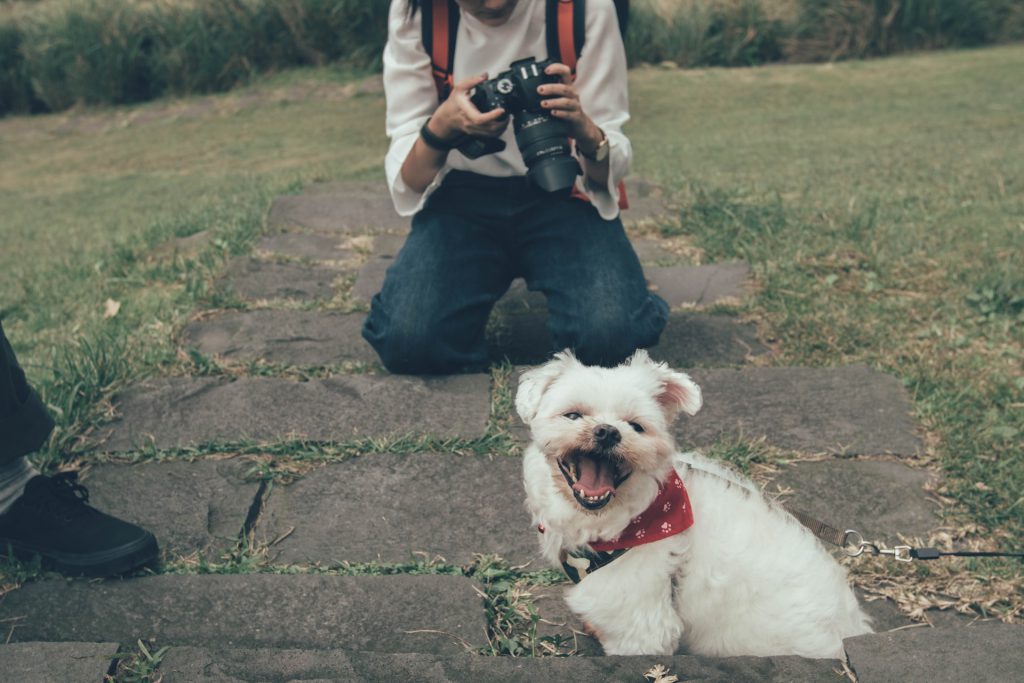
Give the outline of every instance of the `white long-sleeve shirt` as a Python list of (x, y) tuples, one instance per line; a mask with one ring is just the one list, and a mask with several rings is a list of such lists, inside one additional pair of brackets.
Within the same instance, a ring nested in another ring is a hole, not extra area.
[[(470, 160), (457, 151), (450, 152), (443, 168), (422, 194), (406, 186), (401, 176), (401, 168), (417, 138), (420, 129), (439, 104), (429, 58), (422, 43), (421, 20), (423, 11), (429, 11), (429, 1), (410, 19), (407, 0), (392, 0), (389, 15), (389, 35), (383, 56), (383, 76), (387, 103), (386, 130), (391, 142), (385, 160), (385, 171), (394, 206), (400, 215), (408, 216), (418, 212), (451, 168), (496, 177), (525, 175), (527, 169), (514, 139), (511, 123), (502, 136), (507, 145), (504, 151)], [(590, 198), (600, 215), (608, 221), (618, 215), (617, 185), (628, 173), (632, 159), (631, 145), (621, 128), (629, 120), (626, 59), (613, 0), (587, 0), (585, 44), (577, 66), (576, 89), (584, 112), (605, 132), (609, 142), (610, 179), (606, 188), (591, 188), (580, 175), (576, 187)], [(534, 56), (538, 61), (547, 57), (544, 0), (520, 0), (508, 20), (500, 26), (487, 26), (463, 11), (459, 23), (452, 74), (455, 82), (486, 72), (490, 78), (507, 69), (513, 61)]]

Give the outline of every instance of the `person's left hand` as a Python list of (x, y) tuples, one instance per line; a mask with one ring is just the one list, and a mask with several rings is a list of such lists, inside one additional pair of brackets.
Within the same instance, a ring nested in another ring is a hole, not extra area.
[(545, 68), (545, 74), (560, 76), (562, 82), (544, 84), (538, 87), (538, 93), (545, 98), (540, 104), (555, 117), (563, 120), (569, 125), (571, 136), (576, 139), (577, 143), (587, 149), (596, 148), (603, 138), (601, 131), (583, 110), (578, 94), (573, 86), (571, 71), (567, 65), (556, 63)]

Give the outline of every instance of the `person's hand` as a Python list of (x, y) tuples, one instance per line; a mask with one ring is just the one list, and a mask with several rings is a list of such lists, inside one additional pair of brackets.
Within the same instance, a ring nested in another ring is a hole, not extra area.
[(603, 134), (594, 122), (584, 112), (577, 93), (573, 85), (571, 71), (567, 65), (556, 63), (545, 68), (545, 74), (559, 76), (562, 82), (544, 84), (538, 87), (538, 93), (545, 98), (541, 103), (542, 107), (555, 117), (565, 121), (569, 126), (571, 135), (584, 150), (596, 149), (603, 138)]
[(469, 98), (469, 91), (488, 78), (486, 73), (464, 80), (454, 85), (452, 92), (433, 114), (428, 125), (433, 133), (443, 139), (450, 140), (463, 135), (492, 138), (500, 136), (508, 126), (509, 120), (504, 109), (500, 108), (482, 114), (473, 104)]

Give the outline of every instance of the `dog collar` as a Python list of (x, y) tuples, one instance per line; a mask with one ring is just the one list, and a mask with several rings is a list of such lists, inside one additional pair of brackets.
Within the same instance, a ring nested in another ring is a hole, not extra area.
[[(683, 481), (673, 469), (667, 480), (660, 487), (657, 495), (651, 505), (631, 521), (619, 536), (611, 540), (590, 542), (590, 552), (570, 552), (562, 550), (559, 558), (564, 571), (574, 583), (579, 583), (586, 575), (609, 564), (631, 548), (673, 536), (691, 527), (694, 522), (691, 505)], [(544, 525), (538, 525), (538, 532), (544, 533)]]

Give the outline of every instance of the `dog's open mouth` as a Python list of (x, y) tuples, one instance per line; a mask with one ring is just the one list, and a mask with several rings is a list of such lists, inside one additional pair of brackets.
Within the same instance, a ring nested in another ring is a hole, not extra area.
[(605, 452), (572, 451), (557, 460), (559, 468), (571, 489), (577, 502), (587, 510), (598, 510), (608, 504), (614, 496), (618, 487), (630, 476), (631, 472), (619, 459)]

